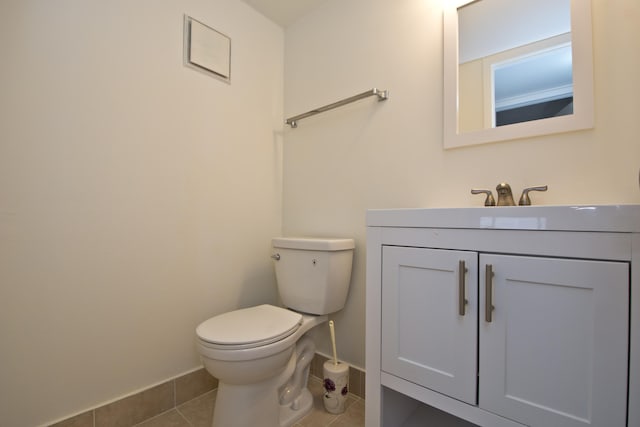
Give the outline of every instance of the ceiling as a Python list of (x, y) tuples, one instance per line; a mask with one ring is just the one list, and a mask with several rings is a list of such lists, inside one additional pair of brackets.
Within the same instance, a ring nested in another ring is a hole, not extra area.
[(243, 1), (282, 27), (286, 27), (327, 0), (241, 0)]

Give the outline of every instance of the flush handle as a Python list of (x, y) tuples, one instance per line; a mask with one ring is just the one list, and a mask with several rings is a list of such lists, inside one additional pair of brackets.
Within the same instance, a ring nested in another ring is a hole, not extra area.
[(279, 261), (280, 259), (281, 258), (279, 253), (277, 253), (272, 255), (271, 254), (271, 258), (275, 260), (275, 261)]

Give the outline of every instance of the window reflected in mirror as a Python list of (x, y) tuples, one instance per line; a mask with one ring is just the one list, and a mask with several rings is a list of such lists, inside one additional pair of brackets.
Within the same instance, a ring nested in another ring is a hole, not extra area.
[(459, 132), (468, 132), (524, 122), (573, 114), (573, 86), (570, 0), (479, 0), (458, 9), (459, 31)]

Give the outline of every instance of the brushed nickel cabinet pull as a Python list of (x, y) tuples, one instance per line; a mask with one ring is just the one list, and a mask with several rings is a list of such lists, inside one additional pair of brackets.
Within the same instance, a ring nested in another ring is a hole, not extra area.
[(458, 275), (459, 281), (458, 280), (459, 292), (459, 299), (458, 303), (459, 313), (460, 317), (465, 315), (465, 306), (468, 302), (465, 296), (465, 278), (467, 270), (464, 259), (459, 261)]
[(494, 273), (493, 273), (491, 264), (486, 264), (485, 271), (485, 319), (487, 323), (492, 323), (492, 312), (494, 309), (492, 302), (492, 281)]

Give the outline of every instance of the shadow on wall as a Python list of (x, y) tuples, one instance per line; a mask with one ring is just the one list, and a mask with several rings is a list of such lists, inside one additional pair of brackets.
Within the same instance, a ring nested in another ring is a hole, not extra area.
[(275, 275), (275, 273), (270, 263), (269, 267), (257, 268), (247, 272), (239, 287), (237, 306), (239, 308), (244, 308), (264, 304), (268, 304), (277, 305), (279, 301)]

